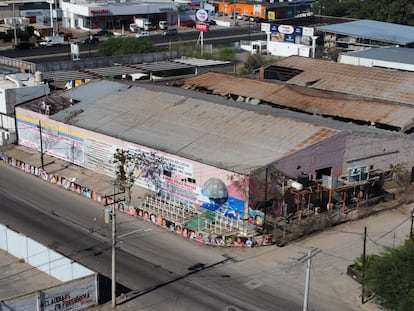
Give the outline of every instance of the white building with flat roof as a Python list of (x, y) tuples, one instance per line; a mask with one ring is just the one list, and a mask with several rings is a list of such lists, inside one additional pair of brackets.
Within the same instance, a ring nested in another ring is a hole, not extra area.
[(133, 22), (134, 17), (144, 17), (149, 19), (153, 25), (158, 25), (159, 20), (166, 20), (171, 25), (177, 22), (178, 15), (177, 4), (171, 0), (166, 1), (160, 0), (148, 2), (133, 0), (122, 0), (118, 1), (81, 1), (61, 2), (60, 5), (62, 12), (62, 23), (64, 27), (87, 30), (102, 29), (119, 29), (123, 27), (128, 30), (129, 24)]

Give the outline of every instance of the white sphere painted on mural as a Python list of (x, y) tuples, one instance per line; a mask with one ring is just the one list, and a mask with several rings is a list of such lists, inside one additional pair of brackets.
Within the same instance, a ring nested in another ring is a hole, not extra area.
[(291, 187), (295, 189), (296, 190), (301, 191), (303, 189), (303, 185), (301, 183), (294, 181), (291, 183)]
[(217, 178), (211, 178), (206, 181), (201, 190), (202, 194), (204, 195), (216, 203), (222, 204), (226, 202), (228, 198), (228, 191), (227, 187), (223, 181)]

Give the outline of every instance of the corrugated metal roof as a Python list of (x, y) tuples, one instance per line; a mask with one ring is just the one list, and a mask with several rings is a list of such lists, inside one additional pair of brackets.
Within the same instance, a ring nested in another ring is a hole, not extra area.
[(372, 67), (366, 67), (343, 64), (323, 60), (306, 58), (297, 56), (291, 56), (276, 62), (276, 66), (299, 69), (303, 72), (290, 79), (287, 83), (319, 89), (360, 96), (372, 99), (377, 99), (405, 104), (410, 106), (414, 106), (414, 77), (413, 73)]
[[(174, 61), (166, 61), (162, 62), (147, 63), (128, 65), (120, 65), (103, 67), (89, 68), (83, 68), (78, 70), (66, 71), (52, 71), (44, 72), (44, 78), (52, 81), (61, 82), (82, 79), (92, 79), (109, 77), (120, 76), (126, 74), (145, 73), (167, 71), (171, 71), (183, 69), (190, 69), (195, 67), (195, 65), (182, 63)], [(212, 63), (207, 62), (198, 64), (198, 66), (208, 66)]]
[[(85, 104), (80, 103), (51, 117), (61, 121), (74, 109), (83, 111), (72, 120), (71, 124), (152, 148), (232, 171), (247, 174), (253, 170), (271, 163), (297, 150), (308, 146), (338, 133), (336, 130), (306, 122), (264, 114), (235, 107), (220, 105), (200, 99), (168, 93), (154, 91), (139, 87), (131, 87), (122, 91), (117, 91)], [(83, 90), (83, 94), (92, 93), (107, 86), (96, 80), (78, 88)], [(119, 85), (113, 89), (123, 89)]]
[(44, 78), (50, 81), (61, 82), (62, 82), (85, 79), (94, 79), (97, 77), (92, 74), (75, 70), (69, 71), (64, 70), (60, 71), (52, 71), (44, 72), (43, 74)]
[(282, 83), (274, 83), (232, 76), (216, 73), (207, 73), (186, 80), (183, 87), (190, 89), (197, 89), (197, 88), (210, 90), (212, 93), (227, 96), (231, 94), (259, 100), (282, 107), (288, 107), (292, 109), (324, 116), (339, 117), (343, 119), (351, 119), (369, 124), (378, 123), (387, 125), (402, 129), (403, 131), (413, 126), (414, 120), (414, 109), (406, 106), (401, 106), (395, 103), (358, 97), (358, 96), (347, 95), (304, 87), (295, 86)]
[(414, 64), (414, 48), (407, 48), (392, 46), (387, 47), (383, 47), (364, 49), (366, 50), (348, 52), (344, 55), (348, 55), (356, 57), (373, 59), (387, 61), (392, 62), (396, 62), (404, 64)]
[(202, 67), (206, 66), (210, 66), (223, 65), (229, 64), (232, 62), (226, 61), (212, 60), (204, 59), (192, 58), (186, 57), (182, 57), (184, 58), (174, 59), (173, 61), (178, 63), (185, 64), (193, 66)]
[(409, 26), (378, 21), (368, 20), (359, 20), (331, 25), (319, 26), (315, 30), (324, 32), (333, 33), (349, 36), (374, 40), (386, 42), (394, 44), (407, 45), (414, 42), (414, 26)]
[[(87, 83), (88, 87), (78, 87), (68, 90), (60, 95), (65, 98), (70, 99), (83, 104), (92, 102), (92, 103), (99, 100), (103, 97), (107, 96), (115, 92), (125, 90), (130, 86), (123, 84), (119, 83), (115, 83), (111, 81), (105, 80), (100, 80), (99, 83), (93, 83), (91, 82)], [(79, 107), (78, 105), (75, 106)]]

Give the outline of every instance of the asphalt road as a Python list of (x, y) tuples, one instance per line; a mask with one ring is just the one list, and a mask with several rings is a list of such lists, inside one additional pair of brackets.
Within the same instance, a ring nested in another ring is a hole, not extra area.
[[(256, 24), (252, 24), (250, 27), (220, 28), (204, 33), (203, 38), (204, 44), (212, 44), (215, 46), (223, 45), (228, 46), (233, 42), (238, 42), (241, 40), (265, 40), (265, 35)], [(23, 59), (37, 63), (71, 59), (69, 42), (63, 45), (43, 48), (39, 47), (32, 49), (20, 50), (8, 49), (0, 50), (0, 55), (3, 56)], [(199, 38), (199, 31), (186, 29), (173, 36), (165, 37), (160, 34), (152, 34), (149, 38), (159, 50), (167, 49), (171, 43), (196, 43)], [(99, 44), (80, 44), (79, 47), (83, 57), (94, 57)]]
[[(124, 236), (118, 240), (117, 263), (117, 281), (130, 289), (133, 299), (116, 307), (120, 311), (141, 310), (207, 310), (211, 311), (272, 310), (301, 310), (304, 297), (306, 263), (299, 260), (312, 248), (321, 250), (312, 260), (310, 280), (308, 311), (330, 311), (381, 310), (371, 303), (361, 304), (359, 284), (346, 274), (346, 268), (362, 253), (364, 227), (368, 228), (367, 254), (379, 254), (385, 247), (400, 245), (407, 237), (410, 230), (411, 214), (414, 204), (406, 205), (359, 220), (343, 224), (290, 243), (281, 249), (275, 246), (252, 248), (219, 248), (202, 245), (175, 235), (149, 223), (121, 214), (117, 215), (118, 237)], [(103, 275), (110, 276), (110, 229), (103, 221), (103, 206), (84, 197), (45, 182), (0, 162), (0, 222), (74, 259)], [(111, 310), (110, 303), (93, 309), (104, 311)], [(0, 262), (0, 272), (3, 267)]]
[[(285, 285), (280, 292), (265, 286), (256, 287), (250, 283), (256, 276), (257, 271), (243, 267), (244, 255), (252, 256), (256, 251), (260, 252), (264, 249), (222, 249), (207, 247), (174, 235), (147, 222), (140, 221), (123, 214), (117, 215), (118, 235), (124, 237), (118, 241), (117, 262), (117, 281), (131, 290), (135, 297), (134, 302), (140, 310), (295, 310), (300, 310), (300, 300), (296, 301), (296, 296), (290, 297)], [(81, 196), (62, 189), (0, 163), (0, 219), (2, 223), (56, 250), (98, 272), (110, 277), (111, 260), (110, 227), (104, 223), (102, 206)], [(199, 269), (193, 269), (198, 265)]]

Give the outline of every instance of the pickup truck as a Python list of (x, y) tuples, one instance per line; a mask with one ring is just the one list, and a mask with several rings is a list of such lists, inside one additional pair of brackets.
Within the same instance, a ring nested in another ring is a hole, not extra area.
[(40, 41), (39, 44), (39, 46), (44, 47), (49, 47), (59, 45), (63, 45), (64, 43), (64, 37), (62, 36), (47, 36), (44, 41)]

